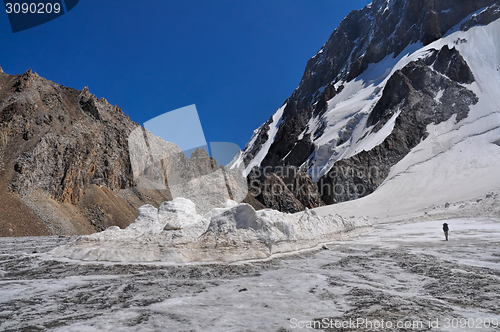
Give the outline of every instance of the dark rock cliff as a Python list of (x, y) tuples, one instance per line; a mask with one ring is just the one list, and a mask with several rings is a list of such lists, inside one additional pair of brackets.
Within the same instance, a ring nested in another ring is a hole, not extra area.
[(486, 24), (500, 17), (500, 13), (494, 9), (498, 7), (498, 0), (443, 0), (439, 1), (431, 0), (376, 0), (369, 6), (352, 12), (343, 20), (317, 54), (308, 61), (300, 84), (287, 101), (287, 107), (284, 114), (285, 119), (310, 106), (322, 98), (322, 94), (329, 94), (329, 99), (333, 96), (331, 92), (326, 90), (319, 94), (321, 87), (328, 86), (335, 82), (349, 81), (357, 77), (372, 63), (377, 63), (386, 56), (392, 54), (396, 56), (411, 43), (421, 42), (426, 45), (444, 36), (450, 29), (458, 24), (471, 14), (485, 7), (490, 6), (488, 10), (472, 18), (463, 24), (460, 29), (464, 30), (478, 24)]
[[(500, 17), (499, 0), (375, 0), (372, 4), (351, 13), (343, 20), (317, 54), (308, 61), (300, 85), (285, 102), (286, 106), (275, 138), (260, 166), (271, 171), (290, 166), (300, 167), (306, 171), (308, 160), (316, 153), (314, 141), (323, 135), (324, 125), (305, 135), (311, 118), (321, 118), (327, 109), (327, 102), (343, 90), (344, 84), (356, 78), (366, 70), (370, 64), (378, 62), (388, 55), (398, 56), (408, 45), (419, 42), (426, 45), (441, 38), (453, 28), (465, 31), (476, 25), (485, 25)], [(426, 136), (425, 129), (428, 124), (445, 121), (455, 114), (457, 122), (467, 117), (469, 106), (477, 102), (476, 96), (462, 85), (474, 82), (474, 75), (456, 48), (445, 46), (438, 50), (433, 50), (425, 60), (412, 63), (394, 74), (388, 81), (381, 98), (371, 112), (366, 123), (367, 127), (373, 126), (372, 132), (376, 132), (400, 109), (401, 113), (396, 121), (393, 133), (381, 144), (372, 150), (362, 152), (350, 158), (337, 161), (330, 171), (318, 181), (318, 192), (323, 202), (329, 204), (362, 197), (372, 192), (383, 182), (391, 167), (401, 159)], [(246, 164), (256, 155), (267, 138), (268, 129), (264, 126), (259, 129), (255, 142), (243, 152)], [(336, 144), (341, 144), (351, 139), (352, 128), (346, 128)], [(274, 206), (272, 202), (259, 195), (258, 200), (266, 206)], [(435, 99), (441, 89), (443, 94), (439, 103)], [(353, 119), (351, 126), (356, 126), (359, 119)], [(465, 39), (456, 43), (467, 43)], [(335, 188), (342, 188), (335, 193)]]
[[(350, 158), (337, 161), (334, 167), (318, 181), (318, 189), (324, 203), (331, 204), (354, 199), (370, 194), (382, 183), (389, 173), (391, 167), (397, 163), (427, 136), (426, 127), (430, 124), (438, 124), (449, 119), (454, 114), (456, 123), (467, 117), (470, 105), (476, 104), (478, 100), (474, 93), (459, 84), (465, 81), (472, 82), (474, 78), (469, 68), (457, 51), (444, 46), (439, 52), (435, 50), (429, 58), (410, 63), (401, 70), (397, 71), (388, 81), (381, 98), (375, 106), (368, 119), (367, 125), (374, 126), (375, 131), (379, 130), (398, 110), (402, 111), (395, 122), (393, 131), (381, 144), (368, 151), (363, 151)], [(442, 96), (437, 100), (437, 92), (441, 90)], [(437, 71), (432, 70), (429, 66), (433, 66)]]

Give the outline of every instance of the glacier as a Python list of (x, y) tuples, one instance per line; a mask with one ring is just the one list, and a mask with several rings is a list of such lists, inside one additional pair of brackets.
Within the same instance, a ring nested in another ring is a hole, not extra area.
[(73, 238), (68, 244), (53, 249), (50, 255), (84, 261), (189, 263), (194, 262), (230, 262), (257, 259), (266, 259), (277, 255), (316, 247), (335, 239), (344, 239), (370, 229), (371, 223), (364, 217), (352, 219), (333, 214), (319, 216), (313, 209), (295, 214), (288, 214), (268, 209), (256, 211), (249, 205), (228, 200), (225, 207), (213, 209), (203, 216), (197, 213), (195, 204), (187, 199), (179, 197), (164, 203), (157, 209), (149, 204), (139, 208), (137, 219), (125, 229), (113, 226), (102, 232)]

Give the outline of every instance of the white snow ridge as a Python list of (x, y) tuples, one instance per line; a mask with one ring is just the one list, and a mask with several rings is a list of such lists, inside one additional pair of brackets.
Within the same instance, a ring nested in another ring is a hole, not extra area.
[(137, 219), (124, 230), (114, 226), (100, 233), (77, 237), (66, 245), (52, 249), (51, 255), (85, 261), (185, 263), (192, 262), (231, 262), (244, 260), (268, 258), (274, 254), (290, 252), (314, 247), (322, 243), (345, 238), (347, 234), (355, 234), (371, 226), (365, 217), (349, 220), (337, 215), (318, 216), (314, 210), (293, 214), (287, 214), (268, 209), (256, 211), (249, 205), (228, 200), (225, 208), (217, 208), (202, 216), (197, 213), (194, 203), (184, 198), (176, 198), (172, 201), (165, 202), (157, 209), (149, 204), (139, 208)]

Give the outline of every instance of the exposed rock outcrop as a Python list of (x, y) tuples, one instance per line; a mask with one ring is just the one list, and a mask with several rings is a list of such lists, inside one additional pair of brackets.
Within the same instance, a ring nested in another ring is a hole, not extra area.
[(23, 216), (24, 221), (19, 221), (9, 215), (12, 206), (0, 205), (0, 236), (59, 234), (84, 234), (104, 229), (112, 225), (125, 227), (135, 219), (137, 208), (145, 203), (157, 205), (170, 198), (167, 192), (151, 191), (135, 188), (129, 156), (127, 137), (137, 125), (116, 106), (110, 105), (104, 98), (98, 99), (85, 88), (80, 91), (65, 87), (45, 79), (30, 70), (21, 75), (0, 74), (0, 191), (5, 198), (2, 202), (15, 201), (16, 215)]
[[(352, 12), (343, 20), (317, 54), (308, 61), (300, 84), (287, 100), (281, 117), (273, 123), (278, 123), (276, 136), (268, 138), (268, 128), (260, 127), (241, 156), (246, 165), (251, 162), (276, 175), (259, 181), (261, 187), (271, 182), (276, 186), (282, 178), (277, 170), (291, 166), (297, 167), (316, 181), (318, 190), (313, 195), (322, 199), (310, 202), (315, 206), (359, 198), (373, 192), (386, 178), (391, 168), (427, 136), (426, 127), (430, 124), (438, 124), (455, 116), (455, 121), (460, 122), (468, 116), (470, 106), (477, 103), (477, 96), (466, 86), (475, 82), (474, 74), (458, 50), (469, 41), (463, 38), (456, 39), (437, 49), (430, 48), (419, 56), (420, 60), (404, 64), (402, 69), (391, 72), (391, 58), (401, 59), (412, 53), (422, 45), (427, 45), (456, 31), (466, 31), (477, 25), (486, 25), (500, 17), (499, 0), (459, 1), (407, 0), (376, 0), (362, 9)], [(264, 194), (256, 198), (266, 206), (278, 208), (299, 208), (297, 197), (289, 191), (280, 197)], [(377, 87), (369, 96), (357, 97), (366, 107), (347, 100), (371, 84)], [(368, 143), (358, 150), (350, 149), (367, 137), (372, 138), (383, 129), (384, 137), (375, 144)], [(264, 158), (254, 161), (260, 150), (270, 145)], [(338, 112), (346, 116), (333, 114), (337, 102), (342, 104)], [(248, 179), (256, 185), (256, 179), (250, 174)], [(357, 83), (362, 83), (363, 87), (352, 88)], [(342, 125), (338, 127), (332, 118)], [(355, 135), (364, 131), (364, 136)]]
[[(21, 75), (15, 76), (0, 73), (0, 196), (11, 205), (0, 205), (0, 236), (59, 234), (63, 235), (86, 234), (103, 230), (111, 226), (127, 227), (136, 217), (138, 207), (146, 203), (156, 207), (174, 197), (188, 197), (197, 204), (198, 213), (205, 213), (217, 206), (223, 206), (228, 199), (243, 200), (246, 194), (246, 179), (241, 176), (241, 171), (221, 167), (202, 149), (195, 150), (189, 158), (174, 144), (153, 136), (125, 115), (119, 107), (110, 105), (104, 98), (99, 99), (90, 93), (87, 87), (80, 91), (62, 86), (41, 77), (30, 70)], [(21, 215), (22, 221), (16, 220), (13, 215)], [(174, 222), (170, 227), (177, 227)]]
[[(467, 117), (470, 105), (477, 103), (478, 99), (473, 92), (459, 84), (466, 80), (471, 83), (474, 79), (470, 69), (457, 51), (444, 46), (439, 52), (435, 51), (429, 58), (410, 63), (391, 77), (386, 85), (382, 96), (368, 117), (367, 126), (373, 126), (375, 132), (380, 129), (399, 111), (394, 127), (390, 135), (379, 145), (368, 151), (363, 151), (350, 158), (337, 161), (331, 171), (318, 181), (318, 189), (325, 204), (331, 204), (359, 198), (370, 194), (385, 180), (392, 166), (398, 162), (427, 136), (427, 124), (438, 124), (455, 116), (455, 123)], [(431, 70), (432, 64), (438, 72)]]
[[(248, 183), (249, 195), (266, 207), (289, 213), (293, 213), (302, 211), (306, 208), (312, 208), (324, 205), (323, 204), (316, 185), (306, 173), (299, 171), (296, 167), (290, 166), (278, 168), (271, 170), (255, 168), (248, 176)], [(246, 201), (256, 209), (260, 209), (259, 205), (252, 201)]]

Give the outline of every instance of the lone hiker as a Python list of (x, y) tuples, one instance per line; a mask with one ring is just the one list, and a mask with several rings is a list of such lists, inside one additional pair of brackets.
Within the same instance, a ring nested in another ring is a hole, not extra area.
[(448, 238), (449, 228), (447, 223), (443, 223), (443, 229), (446, 241), (448, 241)]

